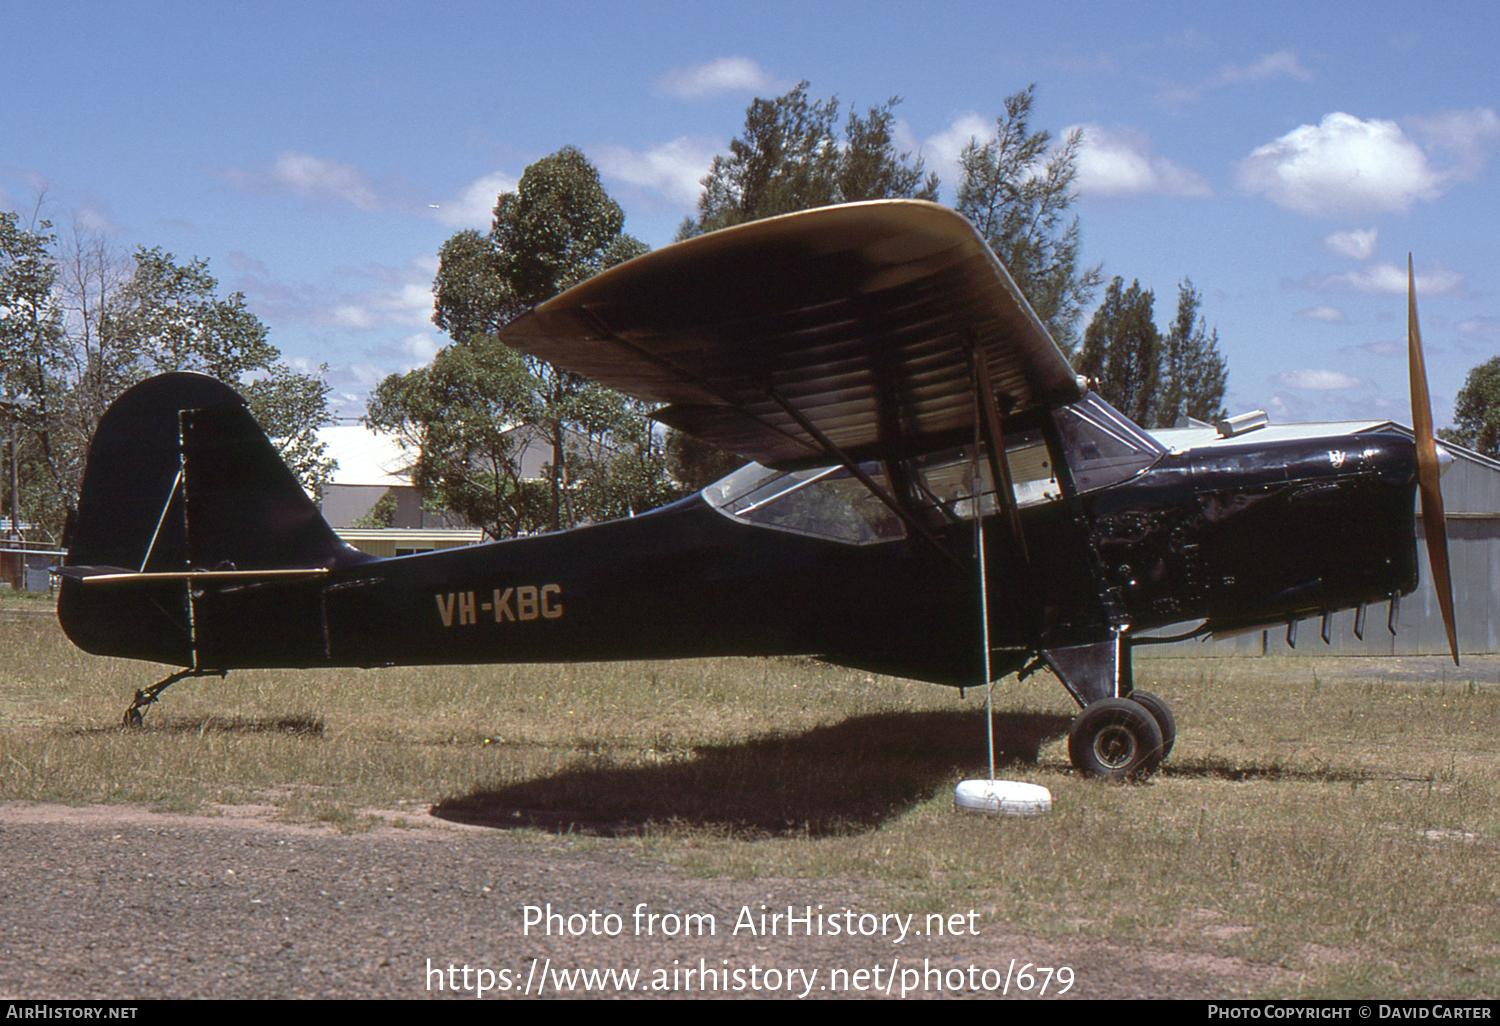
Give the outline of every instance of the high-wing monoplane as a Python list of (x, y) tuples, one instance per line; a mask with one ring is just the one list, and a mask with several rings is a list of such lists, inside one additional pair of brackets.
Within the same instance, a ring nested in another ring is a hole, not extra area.
[(1176, 728), (1166, 703), (1132, 687), (1131, 649), (1177, 624), (1179, 636), (1222, 634), (1358, 608), (1412, 591), (1418, 578), (1412, 498), (1420, 483), (1431, 560), (1453, 643), (1442, 512), (1413, 299), (1409, 310), (1416, 441), (1394, 432), (1263, 443), (1250, 436), (1176, 454), (1091, 392), (1073, 371), (994, 255), (964, 218), (931, 203), (886, 201), (813, 210), (736, 227), (668, 247), (606, 271), (511, 322), (500, 334), (506, 344), (661, 407), (655, 419), (755, 461), (696, 495), (640, 516), (549, 534), (390, 559), (369, 558), (336, 537), (229, 386), (192, 374), (164, 374), (124, 392), (99, 423), (70, 535), (58, 610), (68, 637), (87, 651), (175, 665), (182, 669), (136, 695), (127, 724), (175, 680), (242, 669), (798, 655), (961, 688), (1048, 667), (1082, 708), (1068, 739), (1071, 762), (1085, 773), (1120, 779), (1151, 773), (1171, 749)]

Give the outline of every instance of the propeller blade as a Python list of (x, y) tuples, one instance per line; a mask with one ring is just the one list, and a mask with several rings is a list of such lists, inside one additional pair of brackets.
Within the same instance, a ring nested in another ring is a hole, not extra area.
[(1410, 384), (1413, 424), (1418, 466), (1418, 479), (1424, 528), (1431, 572), (1452, 656), (1456, 666), (1459, 662), (1446, 533), (1446, 523), (1440, 487), (1441, 470), (1433, 430), (1431, 409), (1416, 306), (1413, 263), (1408, 255), (1408, 331)]

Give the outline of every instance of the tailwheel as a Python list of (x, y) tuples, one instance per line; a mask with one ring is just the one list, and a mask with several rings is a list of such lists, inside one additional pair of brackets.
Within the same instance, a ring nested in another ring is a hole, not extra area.
[(124, 713), (122, 724), (125, 729), (137, 729), (142, 726), (144, 710), (157, 701), (160, 694), (173, 684), (187, 677), (215, 676), (222, 677), (226, 676), (226, 670), (206, 671), (190, 668), (172, 674), (148, 688), (137, 690), (133, 701)]
[(1089, 703), (1076, 718), (1069, 734), (1069, 754), (1074, 766), (1083, 774), (1120, 782), (1145, 778), (1155, 771), (1162, 759), (1163, 737), (1156, 719), (1144, 706), (1128, 699), (1105, 698)]

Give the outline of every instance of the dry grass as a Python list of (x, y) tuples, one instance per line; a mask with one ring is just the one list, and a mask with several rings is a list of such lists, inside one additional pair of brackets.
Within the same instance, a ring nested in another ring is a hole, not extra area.
[(1500, 887), (1494, 871), (1500, 835), (1494, 725), (1500, 722), (1500, 660), (1470, 660), (1461, 672), (1433, 660), (1392, 681), (1391, 661), (1250, 659), (1139, 660), (1138, 682), (1173, 702), (1182, 734), (1164, 772), (1145, 787), (1115, 787), (1077, 778), (1067, 767), (1064, 737), (1073, 707), (1050, 676), (996, 685), (997, 726), (1006, 775), (1052, 788), (1055, 811), (1033, 819), (990, 821), (952, 813), (952, 786), (983, 769), (982, 697), (795, 661), (732, 660), (610, 666), (472, 667), (354, 672), (245, 673), (177, 684), (136, 733), (115, 726), (132, 691), (167, 672), (76, 653), (45, 615), (19, 615), (3, 606), (0, 622), (0, 799), (132, 803), (211, 814), (226, 807), (270, 806), (274, 814), (351, 830), (426, 814), (513, 827), (613, 836), (705, 875), (863, 878), (886, 888), (889, 904), (912, 910), (976, 907), (1033, 932), (1084, 934), (1283, 966), (1289, 994), (1491, 996), (1500, 977)]

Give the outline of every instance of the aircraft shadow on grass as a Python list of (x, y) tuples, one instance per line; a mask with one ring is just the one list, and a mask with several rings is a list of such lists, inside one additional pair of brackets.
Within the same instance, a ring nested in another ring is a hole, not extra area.
[[(981, 719), (966, 711), (868, 714), (799, 734), (765, 736), (738, 743), (697, 747), (674, 759), (651, 765), (621, 765), (605, 756), (585, 756), (556, 774), (496, 789), (480, 789), (435, 803), (430, 814), (453, 822), (504, 829), (531, 828), (562, 834), (633, 836), (671, 825), (755, 837), (822, 837), (871, 831), (954, 783), (958, 775), (983, 777), (988, 758)], [(1390, 776), (1338, 765), (1290, 766), (1275, 762), (1245, 762), (1211, 755), (1184, 759), (1162, 771), (1163, 778), (1218, 779), (1230, 782), (1291, 781), (1314, 784), (1363, 782)], [(1067, 763), (1040, 763), (1040, 748), (1067, 735), (1071, 719), (1063, 714), (1034, 712), (995, 713), (996, 767), (1037, 767), (1069, 773)]]
[[(148, 733), (193, 735), (220, 734), (260, 734), (271, 733), (320, 738), (325, 735), (325, 725), (322, 716), (292, 715), (252, 717), (212, 715), (166, 718), (153, 723), (148, 727), (136, 728)], [(68, 732), (76, 736), (120, 733), (122, 728), (118, 723), (107, 726), (81, 728)]]
[(1341, 783), (1362, 782), (1379, 779), (1402, 780), (1422, 780), (1427, 778), (1373, 772), (1325, 763), (1313, 766), (1289, 766), (1275, 761), (1246, 763), (1214, 756), (1181, 760), (1160, 772), (1166, 777), (1207, 779), (1217, 778), (1231, 782), (1288, 781), (1311, 783)]
[[(669, 824), (754, 836), (828, 836), (872, 830), (954, 783), (956, 773), (982, 774), (988, 758), (982, 717), (957, 712), (873, 713), (798, 734), (766, 736), (731, 744), (700, 746), (669, 760), (647, 765), (620, 765), (604, 757), (586, 757), (554, 775), (447, 799), (432, 807), (434, 817), (474, 825), (608, 836), (638, 835)], [(1041, 747), (1067, 734), (1071, 716), (1040, 712), (997, 712), (994, 717), (997, 766), (1036, 765)]]

